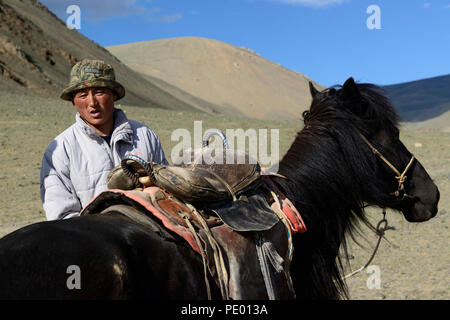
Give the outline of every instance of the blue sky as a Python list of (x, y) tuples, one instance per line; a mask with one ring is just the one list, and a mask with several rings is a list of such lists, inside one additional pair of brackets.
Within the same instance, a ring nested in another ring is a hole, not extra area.
[[(404, 82), (446, 74), (450, 74), (450, 0), (229, 0), (40, 0), (65, 22), (70, 15), (65, 12), (68, 5), (77, 4), (81, 10), (81, 33), (101, 45), (106, 46), (173, 37), (196, 36), (214, 39), (251, 49), (265, 58), (301, 73), (326, 86), (341, 84), (350, 76), (361, 82), (369, 82), (382, 85)], [(373, 11), (367, 12), (369, 5), (377, 5), (380, 11), (379, 19), (382, 29), (368, 29), (367, 20), (374, 21)]]

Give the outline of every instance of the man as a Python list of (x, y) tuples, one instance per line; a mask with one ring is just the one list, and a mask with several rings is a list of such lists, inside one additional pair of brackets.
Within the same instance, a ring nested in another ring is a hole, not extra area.
[(154, 162), (168, 164), (158, 136), (149, 128), (141, 123), (127, 119), (122, 110), (114, 108), (114, 102), (124, 97), (125, 93), (124, 87), (116, 81), (113, 68), (108, 64), (102, 61), (85, 59), (76, 64), (72, 69), (69, 87), (62, 92), (61, 99), (71, 101), (77, 111), (76, 122), (53, 140), (45, 152), (42, 163), (40, 182), (42, 203), (48, 220), (64, 219), (76, 216), (87, 202), (100, 192), (107, 189), (106, 180), (108, 174), (126, 155), (136, 155), (149, 162), (152, 155)]

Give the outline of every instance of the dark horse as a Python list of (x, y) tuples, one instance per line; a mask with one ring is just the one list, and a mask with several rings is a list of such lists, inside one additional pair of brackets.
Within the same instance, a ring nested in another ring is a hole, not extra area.
[[(279, 165), (279, 173), (289, 178), (274, 178), (301, 213), (308, 229), (306, 233), (294, 236), (294, 255), (291, 272), (298, 299), (338, 299), (347, 297), (345, 283), (341, 278), (342, 263), (339, 258), (339, 249), (345, 242), (345, 237), (355, 231), (360, 222), (367, 222), (363, 208), (368, 205), (399, 210), (409, 222), (423, 222), (436, 215), (439, 191), (421, 164), (415, 159), (408, 170), (402, 194), (392, 194), (400, 187), (393, 171), (363, 140), (363, 136), (395, 167), (402, 171), (410, 161), (412, 155), (399, 139), (398, 118), (393, 108), (377, 87), (369, 84), (356, 84), (351, 78), (341, 87), (335, 87), (319, 92), (311, 85), (313, 100), (310, 110), (303, 114), (305, 124)], [(67, 220), (37, 223), (20, 229), (0, 239), (0, 298), (32, 298), (81, 299), (104, 298), (207, 299), (201, 256), (190, 249), (184, 242), (152, 232), (119, 213), (112, 212), (104, 215), (88, 215)], [(81, 279), (78, 288), (69, 286), (76, 271), (72, 266), (79, 268)], [(219, 290), (211, 280), (213, 298), (221, 298)]]

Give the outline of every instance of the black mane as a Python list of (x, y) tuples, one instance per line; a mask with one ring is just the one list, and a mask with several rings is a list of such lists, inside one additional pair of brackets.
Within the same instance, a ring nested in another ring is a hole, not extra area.
[[(296, 288), (311, 288), (312, 292), (297, 292), (298, 297), (309, 296), (316, 298), (337, 299), (342, 296), (347, 297), (345, 282), (341, 280), (342, 263), (338, 254), (341, 244), (346, 253), (345, 235), (349, 234), (353, 238), (361, 222), (368, 225), (363, 208), (365, 204), (385, 206), (389, 201), (381, 190), (386, 190), (385, 182), (380, 182), (376, 164), (376, 159), (368, 147), (361, 138), (358, 131), (370, 138), (381, 130), (393, 134), (398, 133), (398, 117), (393, 107), (376, 86), (368, 84), (359, 84), (360, 102), (355, 104), (347, 100), (341, 87), (333, 87), (315, 95), (310, 110), (303, 113), (305, 126), (298, 134), (294, 142), (280, 163), (278, 172), (290, 178), (288, 182), (277, 179), (298, 208), (305, 221), (308, 231), (295, 239), (295, 251), (292, 271)], [(312, 259), (310, 270), (301, 267), (302, 261)]]

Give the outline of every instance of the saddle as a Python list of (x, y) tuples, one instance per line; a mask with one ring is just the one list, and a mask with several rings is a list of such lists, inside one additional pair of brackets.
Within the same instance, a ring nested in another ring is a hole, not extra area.
[[(293, 233), (305, 232), (306, 228), (299, 213), (292, 204), (277, 188), (270, 178), (262, 174), (262, 170), (258, 163), (252, 160), (247, 153), (236, 152), (232, 154), (224, 153), (212, 163), (204, 155), (211, 155), (211, 151), (203, 149), (191, 152), (192, 162), (176, 166), (148, 163), (135, 156), (125, 157), (119, 166), (113, 169), (108, 176), (107, 183), (109, 190), (101, 194), (84, 208), (81, 215), (108, 211), (108, 206), (127, 212), (129, 217), (142, 224), (142, 215), (138, 219), (128, 212), (135, 210), (145, 212), (144, 216), (151, 220), (155, 218), (166, 228), (174, 232), (186, 240), (194, 250), (201, 255), (205, 265), (221, 289), (223, 298), (244, 299), (289, 299), (295, 297), (289, 273), (289, 268), (293, 250), (291, 237)], [(133, 208), (129, 210), (123, 209), (123, 205)]]
[(118, 189), (127, 190), (155, 185), (165, 190), (177, 198), (201, 208), (206, 208), (221, 218), (223, 222), (236, 231), (261, 231), (270, 229), (280, 220), (277, 215), (268, 205), (263, 195), (259, 190), (262, 184), (261, 169), (257, 161), (252, 160), (246, 152), (233, 152), (230, 165), (225, 162), (230, 159), (230, 154), (222, 153), (219, 163), (206, 164), (204, 155), (209, 154), (209, 150), (199, 151), (192, 151), (193, 162), (177, 166), (164, 165), (146, 162), (135, 156), (129, 156), (123, 159), (120, 166), (113, 169), (108, 176), (107, 185), (109, 189)]
[(118, 187), (125, 188), (136, 187), (141, 187), (142, 183), (136, 180), (136, 178), (148, 176), (151, 183), (165, 189), (180, 199), (193, 203), (211, 203), (233, 199), (251, 189), (257, 188), (257, 183), (260, 177), (261, 169), (258, 163), (245, 152), (236, 152), (228, 150), (221, 155), (220, 161), (209, 164), (205, 158), (209, 150), (191, 150), (194, 161), (176, 166), (164, 165), (153, 163), (146, 163), (136, 156), (129, 156), (123, 159), (120, 166), (112, 170), (108, 178), (108, 188)]
[[(197, 210), (191, 206), (177, 199), (170, 194), (156, 186), (152, 186), (141, 190), (125, 190), (113, 189), (104, 191), (91, 200), (80, 213), (80, 216), (95, 214), (106, 214), (112, 211), (118, 212), (128, 217), (137, 223), (171, 241), (180, 241), (176, 234), (189, 244), (193, 250), (201, 256), (205, 267), (221, 289), (223, 299), (248, 300), (260, 300), (269, 298), (286, 299), (295, 299), (295, 292), (293, 288), (289, 270), (292, 253), (291, 232), (282, 220), (269, 230), (262, 232), (236, 232), (223, 223), (220, 218), (212, 216), (203, 210)], [(267, 288), (268, 282), (272, 288), (273, 297), (268, 294)], [(265, 273), (261, 271), (263, 265), (267, 269)], [(205, 282), (207, 277), (205, 272)]]

